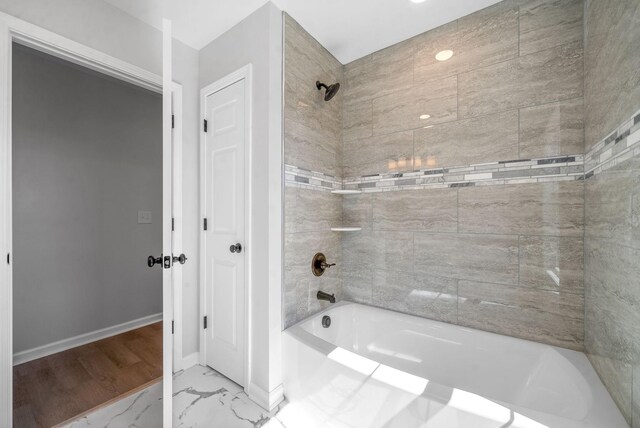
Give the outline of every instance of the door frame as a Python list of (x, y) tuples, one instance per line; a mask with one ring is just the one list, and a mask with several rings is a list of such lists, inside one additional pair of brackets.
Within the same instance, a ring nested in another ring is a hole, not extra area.
[[(172, 248), (176, 255), (183, 253), (183, 201), (182, 197), (183, 175), (183, 139), (182, 135), (183, 129), (183, 86), (173, 81), (172, 88), (172, 160), (173, 164), (172, 185), (173, 196), (172, 201)], [(183, 370), (183, 265), (174, 264), (172, 271), (173, 297), (173, 373)]]
[[(0, 211), (0, 288), (0, 426), (11, 427), (13, 414), (13, 315), (12, 300), (13, 296), (12, 267), (9, 256), (13, 254), (12, 239), (12, 141), (11, 119), (12, 99), (12, 42), (18, 43), (157, 93), (163, 93), (163, 80), (161, 76), (45, 29), (0, 11), (0, 200), (3, 207)], [(171, 342), (164, 339), (163, 353), (166, 355)], [(173, 373), (169, 370), (169, 380)], [(173, 315), (164, 313), (164, 317)]]
[[(206, 98), (211, 95), (235, 83), (244, 80), (245, 84), (245, 172), (245, 214), (244, 218), (245, 240), (244, 246), (245, 250), (245, 319), (244, 338), (245, 342), (244, 351), (244, 388), (247, 393), (251, 382), (251, 338), (252, 334), (251, 321), (252, 276), (251, 263), (253, 256), (251, 218), (252, 220), (252, 183), (251, 179), (253, 146), (252, 129), (253, 96), (252, 87), (252, 65), (248, 64), (201, 89), (200, 94), (200, 189), (200, 222), (207, 218), (205, 185), (206, 179), (206, 135), (203, 124), (205, 118)], [(206, 339), (203, 321), (206, 315), (206, 244), (204, 226), (200, 223), (200, 273), (199, 278), (200, 322), (199, 364), (206, 367)]]

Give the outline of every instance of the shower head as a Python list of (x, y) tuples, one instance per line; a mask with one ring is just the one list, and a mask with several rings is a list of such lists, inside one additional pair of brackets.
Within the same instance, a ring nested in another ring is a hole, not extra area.
[(340, 84), (338, 83), (332, 84), (328, 86), (326, 84), (322, 83), (319, 81), (317, 81), (316, 84), (317, 89), (320, 90), (325, 87), (325, 93), (324, 100), (327, 101), (331, 100), (337, 93), (338, 92), (340, 88)]

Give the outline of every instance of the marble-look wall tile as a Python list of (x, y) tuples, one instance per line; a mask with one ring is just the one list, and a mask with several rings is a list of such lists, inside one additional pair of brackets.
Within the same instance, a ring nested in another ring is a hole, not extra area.
[(396, 231), (374, 231), (372, 235), (369, 251), (372, 267), (378, 270), (392, 271), (409, 273), (413, 272), (413, 256), (414, 252), (413, 233), (404, 231), (400, 232)]
[(344, 97), (352, 102), (363, 102), (401, 90), (411, 88), (413, 83), (413, 46), (401, 43), (374, 53), (348, 64), (344, 68), (344, 79), (345, 83), (344, 92)]
[(582, 97), (576, 99), (526, 108), (520, 110), (520, 133), (519, 154), (520, 158), (532, 158), (558, 155), (582, 153), (584, 145), (584, 101)]
[(342, 254), (343, 289), (344, 297), (348, 300), (360, 303), (371, 304), (372, 285), (374, 265), (372, 251), (374, 247), (373, 236), (373, 232), (364, 230), (359, 233), (346, 233), (341, 236)]
[(585, 221), (586, 225), (585, 236), (592, 238), (614, 239), (618, 244), (640, 248), (640, 168), (623, 171), (608, 171), (585, 181), (586, 190), (585, 195)]
[(589, 357), (600, 377), (627, 420), (635, 426), (640, 425), (640, 420), (634, 418), (634, 410), (639, 406), (640, 396), (633, 394), (632, 379), (640, 375), (635, 369), (640, 363), (640, 267), (640, 189), (640, 169), (637, 162), (630, 160), (587, 180), (585, 184), (585, 328), (586, 333), (585, 344)]
[(285, 90), (284, 109), (285, 163), (331, 175), (341, 175), (342, 133), (342, 93), (338, 94), (330, 103), (323, 100), (323, 94), (314, 86), (317, 80), (331, 83), (343, 80), (343, 66), (334, 57), (290, 17), (285, 15)]
[(297, 206), (298, 188), (292, 187), (285, 187), (284, 198), (284, 233), (286, 234), (291, 233), (295, 233), (297, 230)]
[(343, 195), (343, 223), (348, 226), (359, 226), (365, 231), (371, 230), (373, 226), (373, 194)]
[(348, 301), (369, 305), (372, 304), (372, 291), (373, 271), (363, 272), (365, 271), (354, 272), (345, 270), (343, 274), (343, 298)]
[(479, 116), (491, 113), (581, 97), (583, 93), (583, 66), (582, 41), (560, 46), (461, 74), (458, 77), (458, 111), (460, 118)]
[(344, 142), (344, 163), (343, 176), (348, 177), (365, 175), (391, 171), (396, 171), (400, 172), (413, 170), (413, 131), (402, 131), (396, 133), (362, 139), (347, 141)]
[(592, 340), (589, 344), (591, 351), (622, 360), (629, 363), (640, 363), (640, 263), (640, 250), (620, 245), (614, 242), (600, 239), (595, 240), (587, 239), (585, 249), (585, 262), (586, 266), (585, 277), (589, 291), (587, 295), (587, 305), (593, 316), (589, 315), (587, 327), (595, 333), (591, 335)]
[[(443, 26), (437, 29), (416, 37), (414, 43), (418, 46), (415, 57), (414, 78), (416, 82), (422, 82), (460, 73), (517, 57), (518, 53), (518, 8), (506, 2), (502, 2), (462, 18), (457, 21)], [(435, 54), (446, 49), (454, 51), (454, 55), (450, 60), (442, 62), (435, 59)]]
[(518, 284), (518, 237), (510, 235), (454, 234), (437, 234), (417, 232), (414, 235), (414, 271), (437, 276), (458, 279), (474, 280), (505, 284)]
[[(386, 134), (406, 130), (414, 129), (438, 123), (457, 120), (457, 80), (455, 76), (429, 82), (393, 92), (373, 100), (373, 131), (374, 135)], [(424, 115), (429, 115), (428, 119), (420, 119)]]
[(632, 368), (632, 387), (631, 396), (633, 397), (631, 405), (632, 405), (631, 414), (632, 426), (636, 428), (640, 425), (640, 364), (635, 364)]
[(583, 234), (584, 201), (584, 187), (581, 181), (559, 182), (463, 188), (459, 189), (459, 232), (565, 236), (579, 236)]
[(633, 425), (631, 414), (632, 410), (633, 378), (634, 371), (631, 365), (622, 362), (618, 360), (593, 354), (587, 351), (587, 355), (591, 363), (606, 387), (614, 401), (618, 406), (621, 412), (631, 427), (635, 428), (638, 425)]
[(437, 277), (423, 274), (415, 275), (411, 273), (380, 270), (376, 269), (374, 273), (372, 295), (372, 304), (378, 306), (431, 319), (452, 323), (457, 323), (457, 281), (453, 279)]
[(431, 167), (447, 167), (459, 165), (466, 165), (504, 160), (518, 159), (518, 110), (507, 111), (485, 117), (462, 120), (436, 125), (432, 127), (414, 130), (414, 154), (416, 159), (420, 158), (423, 167), (427, 164)]
[(335, 176), (340, 173), (338, 154), (338, 149), (330, 137), (323, 131), (317, 131), (303, 124), (289, 119), (285, 117), (285, 153), (284, 155), (285, 163), (310, 170), (316, 171)]
[(519, 285), (529, 288), (580, 294), (584, 294), (583, 281), (583, 263), (584, 257), (582, 237), (521, 236), (519, 240), (520, 249), (519, 262), (520, 276)]
[[(289, 16), (285, 15), (285, 38), (284, 155), (285, 163), (332, 176), (342, 176), (342, 101), (343, 93), (339, 93), (331, 102), (324, 102), (322, 92), (315, 87), (316, 79), (326, 83), (343, 82), (343, 66), (323, 47)], [(330, 227), (342, 224), (342, 196), (310, 189), (286, 187), (284, 196), (285, 220), (283, 310), (285, 328), (321, 309), (325, 304), (317, 301), (315, 294), (319, 289), (342, 297), (341, 264), (330, 269), (321, 277), (315, 277), (311, 271), (311, 261), (315, 252), (323, 252), (329, 260), (337, 262), (341, 259), (342, 249), (339, 235), (330, 231)]]
[(377, 230), (414, 230), (448, 232), (455, 232), (457, 228), (457, 196), (456, 189), (446, 188), (442, 189), (415, 190), (398, 192), (386, 192), (376, 193), (373, 197), (373, 227)]
[(342, 196), (326, 192), (321, 192), (309, 189), (299, 188), (297, 193), (297, 197), (294, 220), (296, 224), (296, 232), (329, 232), (331, 228), (341, 224), (342, 218)]
[[(349, 98), (343, 97), (343, 142), (345, 143), (357, 139), (361, 139), (371, 137), (373, 132), (372, 101), (353, 101)], [(349, 153), (345, 149), (345, 154)]]
[(458, 321), (461, 325), (546, 343), (577, 350), (583, 350), (583, 318), (584, 304), (581, 296), (559, 292), (547, 291), (469, 281), (460, 281), (458, 288)]
[(525, 55), (564, 44), (583, 40), (583, 18), (584, 0), (535, 0), (524, 3), (520, 8), (520, 20), (519, 24), (520, 38), (520, 55)]
[(286, 13), (284, 22), (285, 28), (285, 72), (296, 76), (303, 81), (309, 81), (313, 84), (317, 78), (319, 73), (323, 73), (327, 77), (335, 77), (336, 70), (341, 71), (341, 64), (301, 26), (292, 18)]
[(616, 128), (624, 120), (640, 108), (640, 79), (637, 74), (640, 69), (640, 57), (637, 52), (640, 41), (640, 3), (636, 0), (590, 0), (586, 2), (585, 17), (585, 103), (587, 107), (585, 111), (585, 151), (587, 151)]

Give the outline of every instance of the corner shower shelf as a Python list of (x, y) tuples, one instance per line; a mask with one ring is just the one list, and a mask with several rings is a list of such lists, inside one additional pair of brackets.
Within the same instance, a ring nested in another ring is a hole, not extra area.
[(338, 194), (359, 194), (363, 192), (361, 190), (351, 189), (335, 189), (337, 190), (332, 190), (331, 193)]
[(361, 231), (361, 227), (352, 227), (342, 226), (340, 227), (333, 227), (332, 226), (331, 231), (340, 232), (350, 232)]

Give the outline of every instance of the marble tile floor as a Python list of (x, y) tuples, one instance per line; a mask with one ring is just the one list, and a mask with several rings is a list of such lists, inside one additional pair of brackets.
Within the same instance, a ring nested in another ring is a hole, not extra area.
[[(215, 428), (285, 428), (275, 415), (280, 407), (269, 413), (250, 400), (241, 387), (209, 367), (196, 366), (174, 374), (173, 414), (173, 428)], [(82, 428), (87, 427), (118, 428), (128, 427), (133, 428), (162, 428), (162, 384), (158, 383), (144, 390), (62, 426), (62, 428)]]

